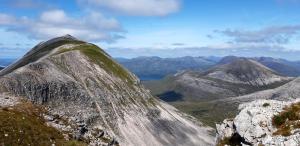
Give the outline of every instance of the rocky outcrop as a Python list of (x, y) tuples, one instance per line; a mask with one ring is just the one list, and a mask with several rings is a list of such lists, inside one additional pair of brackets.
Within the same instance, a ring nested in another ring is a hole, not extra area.
[[(104, 139), (112, 144), (145, 146), (152, 145), (158, 146), (162, 145), (166, 146), (183, 145), (213, 145), (213, 139), (209, 132), (213, 129), (197, 123), (174, 108), (154, 98), (140, 83), (138, 78), (117, 63), (107, 54), (97, 46), (77, 40), (70, 36), (64, 36), (40, 44), (28, 53), (21, 59), (0, 72), (0, 93), (7, 93), (14, 96), (20, 96), (25, 97), (34, 103), (42, 105), (48, 108), (51, 115), (55, 115), (61, 119), (66, 119), (70, 125), (77, 125), (73, 129), (73, 136), (77, 138), (83, 139), (91, 145), (99, 145), (99, 139), (104, 135), (98, 131), (104, 132), (109, 138)], [(59, 128), (64, 125), (52, 125)], [(48, 117), (50, 121), (54, 118)]]
[[(234, 138), (231, 138), (235, 135), (240, 135), (240, 139), (243, 139), (243, 141), (239, 141), (239, 144), (247, 145), (262, 146), (268, 146), (272, 145), (281, 146), (300, 146), (300, 129), (294, 129), (291, 134), (292, 135), (287, 136), (283, 136), (279, 134), (273, 134), (278, 130), (272, 123), (272, 118), (276, 115), (283, 111), (285, 106), (289, 107), (292, 103), (299, 102), (299, 100), (289, 102), (270, 100), (259, 100), (248, 103), (242, 104), (239, 107), (241, 111), (234, 119), (227, 119), (223, 121), (223, 123), (216, 125), (217, 131), (217, 143), (224, 143), (228, 144), (233, 141)], [(227, 143), (225, 142), (227, 139)]]

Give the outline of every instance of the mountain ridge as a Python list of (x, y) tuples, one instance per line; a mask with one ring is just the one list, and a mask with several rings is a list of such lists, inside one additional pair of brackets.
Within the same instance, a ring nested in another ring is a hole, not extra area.
[(80, 41), (73, 37), (69, 35), (65, 35), (65, 36), (55, 38), (45, 42), (42, 42), (37, 45), (28, 52), (20, 59), (14, 63), (10, 65), (6, 68), (0, 72), (0, 76), (2, 76), (6, 74), (11, 72), (11, 71), (30, 63), (35, 61), (40, 58), (46, 55), (55, 49), (55, 48), (64, 44), (71, 43), (82, 43), (82, 41)]
[[(115, 58), (118, 62), (126, 67), (133, 72), (143, 80), (158, 80), (169, 75), (174, 74), (181, 71), (188, 70), (201, 71), (205, 71), (217, 65), (221, 65), (226, 64), (233, 61), (237, 59), (250, 59), (258, 62), (271, 69), (284, 76), (296, 77), (300, 75), (300, 63), (296, 61), (289, 61), (284, 59), (280, 59), (268, 57), (240, 57), (234, 56), (216, 57), (191, 57), (191, 56), (172, 58), (162, 58), (155, 56), (149, 57), (143, 56), (138, 57), (130, 59), (124, 58)], [(147, 68), (143, 67), (147, 65)], [(198, 58), (198, 62), (197, 59)]]

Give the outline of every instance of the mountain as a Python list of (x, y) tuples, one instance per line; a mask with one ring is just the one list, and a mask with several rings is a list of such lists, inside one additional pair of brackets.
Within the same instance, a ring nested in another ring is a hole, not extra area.
[[(0, 107), (6, 105), (13, 107), (0, 110), (0, 116), (3, 112), (7, 114), (14, 112), (21, 114), (25, 110), (25, 114), (34, 113), (39, 112), (34, 116), (42, 115), (47, 124), (60, 131), (65, 138), (70, 140), (74, 139), (78, 139), (90, 145), (137, 145), (141, 146), (152, 145), (161, 146), (172, 145), (213, 145), (214, 140), (210, 133), (212, 129), (201, 124), (166, 103), (156, 99), (141, 85), (138, 78), (113, 60), (110, 56), (101, 49), (95, 45), (78, 40), (69, 35), (57, 38), (39, 44), (35, 47), (22, 58), (0, 72)], [(22, 118), (27, 122), (35, 122), (27, 118)], [(29, 106), (27, 100), (31, 101), (35, 105)], [(50, 140), (54, 143), (57, 140), (53, 136)], [(41, 108), (44, 110), (36, 110), (39, 108), (27, 108), (32, 106)], [(0, 133), (8, 137), (13, 135), (5, 133)], [(6, 120), (12, 120), (8, 116)], [(35, 124), (28, 124), (34, 127)]]
[(228, 98), (249, 94), (259, 91), (276, 88), (289, 82), (294, 78), (282, 76), (272, 70), (253, 60), (244, 58), (241, 58), (229, 63), (218, 65), (204, 72), (188, 71), (180, 72), (172, 76), (169, 76), (159, 81), (148, 81), (144, 82), (144, 85), (151, 90), (152, 94), (156, 95), (165, 101), (169, 102), (178, 108), (194, 116), (200, 120), (211, 126), (213, 126), (215, 122), (220, 122), (226, 117), (230, 117), (236, 115), (238, 104), (236, 100), (230, 100), (230, 102), (222, 102)]
[(161, 79), (166, 76), (170, 74), (174, 74), (179, 71), (184, 70), (204, 70), (214, 65), (215, 65), (218, 60), (217, 57), (192, 57), (186, 56), (188, 57), (172, 58), (148, 57), (140, 57), (131, 59), (117, 58), (117, 61), (124, 66), (134, 73), (143, 80), (153, 80)]
[[(253, 60), (254, 60), (271, 69), (282, 75), (287, 76), (295, 77), (300, 76), (300, 62), (294, 61), (290, 61), (283, 59), (278, 59), (270, 57), (254, 57), (252, 58), (247, 58)], [(225, 56), (227, 57), (223, 57), (218, 63), (219, 65), (226, 64), (232, 62), (236, 60), (245, 58), (246, 57), (229, 56)]]
[(288, 77), (281, 76), (277, 73), (270, 69), (255, 61), (248, 59), (238, 59), (230, 63), (216, 66), (204, 72), (190, 71), (184, 71), (168, 77), (161, 81), (157, 81), (145, 82), (145, 85), (155, 94), (164, 96), (166, 92), (167, 93), (173, 92), (184, 97), (196, 100), (206, 99), (218, 99), (222, 98), (242, 95), (265, 89), (277, 87), (292, 80), (292, 78)]
[(255, 86), (263, 86), (282, 81), (289, 80), (289, 78), (285, 77), (282, 76), (271, 69), (253, 60), (244, 58), (239, 58), (229, 62), (229, 63), (217, 66), (205, 72), (204, 75), (208, 77), (221, 80), (226, 81), (233, 83), (247, 84)]
[(4, 67), (2, 66), (0, 66), (0, 70), (4, 69)]
[(224, 57), (220, 60), (219, 60), (218, 64), (221, 65), (227, 64), (235, 61), (243, 57), (231, 56), (226, 56)]

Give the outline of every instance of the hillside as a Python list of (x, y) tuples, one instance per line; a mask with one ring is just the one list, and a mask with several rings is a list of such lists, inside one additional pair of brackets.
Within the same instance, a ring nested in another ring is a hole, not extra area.
[[(261, 99), (271, 100), (284, 101), (292, 101), (299, 98), (300, 96), (300, 79), (298, 78), (297, 78), (283, 85), (273, 89), (269, 89), (261, 91), (256, 92), (249, 94), (241, 96), (231, 97), (224, 99), (217, 100), (206, 103), (205, 102), (206, 106), (213, 105), (217, 105), (223, 109), (230, 109), (228, 110), (223, 110), (223, 114), (221, 115), (227, 115), (227, 119), (228, 118), (233, 118), (237, 112), (236, 110), (240, 104), (247, 102), (250, 102)], [(225, 119), (226, 116), (221, 116)], [(200, 107), (199, 104), (198, 107)], [(230, 114), (233, 113), (235, 114)]]
[(171, 106), (154, 98), (140, 83), (138, 78), (117, 63), (107, 54), (101, 49), (95, 45), (78, 40), (70, 36), (64, 36), (41, 43), (35, 47), (21, 59), (0, 72), (0, 93), (12, 96), (7, 98), (16, 100), (9, 106), (17, 106), (17, 103), (23, 100), (28, 100), (35, 104), (43, 107), (46, 111), (47, 115), (45, 119), (47, 123), (72, 139), (72, 137), (80, 140), (91, 145), (165, 145), (213, 145), (214, 140), (210, 133), (212, 129), (197, 123), (190, 117), (180, 112)]
[(297, 78), (292, 81), (288, 83), (273, 89), (266, 90), (242, 96), (234, 97), (233, 97), (226, 99), (226, 102), (236, 101), (237, 102), (247, 102), (252, 101), (256, 99), (268, 99), (285, 101), (292, 100), (300, 97), (300, 78)]

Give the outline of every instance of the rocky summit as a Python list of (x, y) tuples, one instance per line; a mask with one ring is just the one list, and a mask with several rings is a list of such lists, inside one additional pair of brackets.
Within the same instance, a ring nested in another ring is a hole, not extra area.
[[(44, 110), (35, 110), (26, 113), (34, 113), (42, 111), (34, 115), (41, 115), (48, 126), (53, 127), (64, 135), (65, 139), (70, 140), (75, 139), (90, 145), (113, 145), (136, 146), (179, 146), (183, 145), (196, 146), (206, 146), (214, 144), (214, 139), (211, 135), (211, 128), (204, 126), (171, 106), (153, 97), (140, 83), (139, 79), (134, 75), (117, 63), (106, 53), (101, 49), (95, 45), (78, 40), (70, 35), (57, 38), (39, 44), (30, 51), (22, 58), (13, 64), (7, 67), (0, 72), (0, 85), (1, 101), (0, 105), (3, 112), (7, 111), (11, 112), (18, 109), (28, 110), (24, 104), (33, 103), (32, 107), (39, 107)], [(54, 142), (55, 136), (49, 141)], [(3, 133), (8, 137), (11, 135)]]

